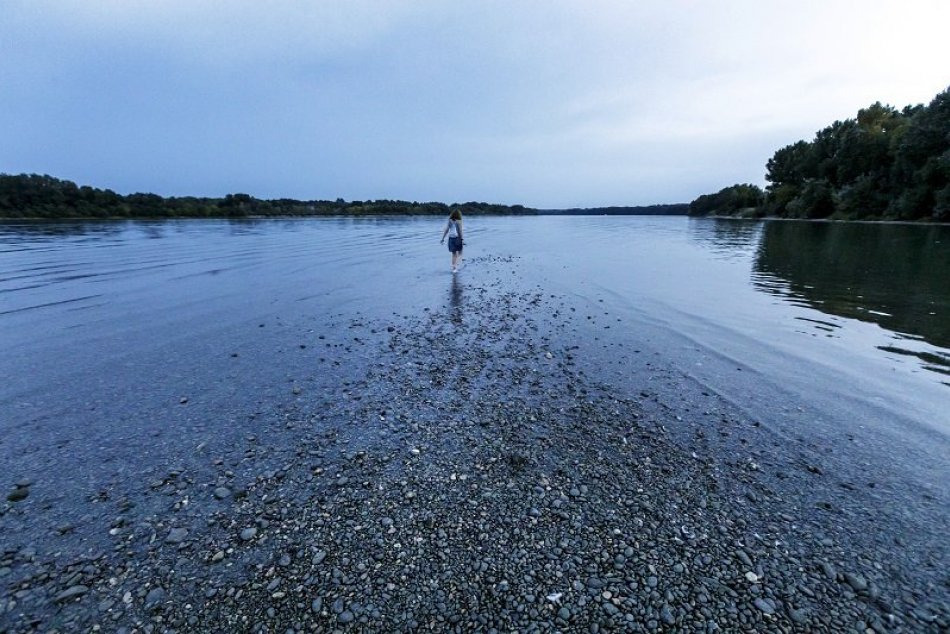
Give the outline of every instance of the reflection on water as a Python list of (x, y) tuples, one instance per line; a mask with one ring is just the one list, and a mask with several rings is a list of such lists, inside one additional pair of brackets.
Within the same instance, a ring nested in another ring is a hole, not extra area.
[[(933, 371), (950, 372), (950, 288), (950, 227), (859, 223), (761, 222), (762, 230), (753, 265), (753, 283), (758, 289), (825, 313), (875, 323), (900, 335), (899, 345), (881, 346), (885, 352), (917, 356)], [(840, 326), (824, 321), (823, 326), (830, 332)], [(925, 342), (944, 350), (927, 349), (919, 343)]]
[(721, 220), (713, 220), (690, 218), (690, 237), (713, 251), (718, 255), (728, 259), (741, 257), (754, 252), (760, 242), (763, 226), (761, 222)]
[(453, 274), (449, 295), (450, 317), (451, 321), (457, 325), (462, 325), (463, 305), (463, 285), (458, 274)]
[(22, 221), (20, 222), (0, 222), (0, 243), (5, 251), (13, 247), (27, 247), (33, 242), (41, 242), (47, 240), (57, 240), (65, 237), (76, 238), (86, 237), (99, 238), (114, 236), (120, 234), (124, 228), (124, 224), (120, 222), (68, 221)]
[(803, 331), (835, 338), (842, 337), (851, 318), (880, 326), (888, 337), (871, 344), (892, 358), (915, 357), (925, 369), (950, 377), (950, 226), (871, 223), (839, 223), (796, 221), (754, 221), (723, 219), (690, 219), (689, 226), (690, 240), (713, 252), (718, 260), (731, 260), (751, 267), (752, 288), (781, 299), (784, 304), (820, 312), (828, 317), (812, 312), (791, 316), (807, 328)]

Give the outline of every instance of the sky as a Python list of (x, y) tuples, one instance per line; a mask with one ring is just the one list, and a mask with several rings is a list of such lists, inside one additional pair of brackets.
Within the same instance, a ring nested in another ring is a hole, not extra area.
[(740, 181), (764, 185), (765, 163), (777, 150), (878, 101), (897, 107), (927, 102), (950, 85), (950, 1), (736, 0), (440, 0), (265, 1), (261, 0), (0, 0), (0, 173), (42, 173), (124, 193), (212, 196), (241, 192), (264, 198), (486, 202), (553, 208), (686, 202)]

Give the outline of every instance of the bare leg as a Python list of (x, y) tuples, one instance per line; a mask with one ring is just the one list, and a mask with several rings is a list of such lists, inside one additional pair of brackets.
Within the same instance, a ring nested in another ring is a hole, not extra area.
[(452, 264), (452, 268), (453, 272), (457, 270), (457, 268), (458, 252), (452, 252), (452, 256), (451, 258)]

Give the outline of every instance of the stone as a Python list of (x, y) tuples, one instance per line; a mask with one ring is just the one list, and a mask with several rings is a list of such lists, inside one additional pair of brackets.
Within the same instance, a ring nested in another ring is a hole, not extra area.
[(218, 487), (214, 489), (214, 495), (217, 499), (222, 500), (227, 498), (231, 496), (231, 490), (225, 487)]
[(30, 492), (28, 487), (17, 487), (7, 495), (7, 500), (11, 502), (18, 502), (23, 500), (27, 498)]
[(666, 624), (671, 625), (675, 625), (675, 618), (670, 609), (669, 606), (664, 604), (661, 610), (660, 617)]
[(257, 528), (253, 527), (249, 527), (242, 530), (240, 534), (240, 538), (244, 541), (249, 541), (255, 538), (257, 534)]
[(857, 592), (862, 592), (868, 589), (868, 583), (861, 574), (845, 572), (844, 575), (845, 581)]
[(761, 611), (765, 614), (771, 615), (775, 613), (775, 606), (769, 600), (759, 597), (754, 600), (754, 605)]
[(83, 585), (74, 585), (57, 595), (53, 601), (60, 602), (66, 601), (83, 595), (88, 591), (88, 587)]
[(156, 607), (164, 601), (166, 595), (164, 589), (160, 587), (156, 587), (149, 591), (145, 598), (145, 604), (147, 608)]
[(184, 528), (172, 528), (169, 533), (165, 540), (166, 543), (173, 544), (178, 544), (184, 541), (188, 534), (188, 530)]

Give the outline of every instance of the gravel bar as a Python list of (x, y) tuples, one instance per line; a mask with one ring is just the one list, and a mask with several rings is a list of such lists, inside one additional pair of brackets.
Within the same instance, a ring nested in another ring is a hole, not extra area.
[[(623, 348), (598, 337), (583, 304), (512, 279), (516, 257), (473, 260), (455, 279), (441, 308), (383, 319), (353, 320), (346, 329), (299, 334), (311, 362), (342, 377), (336, 390), (312, 394), (304, 384), (288, 385), (288, 400), (306, 405), (252, 418), (228, 443), (196, 444), (183, 431), (178, 464), (165, 465), (146, 481), (132, 481), (75, 503), (86, 510), (86, 522), (49, 526), (34, 482), (11, 479), (0, 515), (0, 632), (412, 632), (794, 632), (944, 632), (950, 625), (946, 497), (923, 497), (900, 513), (902, 491), (837, 472), (798, 445), (776, 438), (767, 420), (753, 420), (704, 386), (696, 385), (659, 357), (637, 347), (633, 332)], [(628, 368), (622, 381), (602, 369), (616, 362)]]

